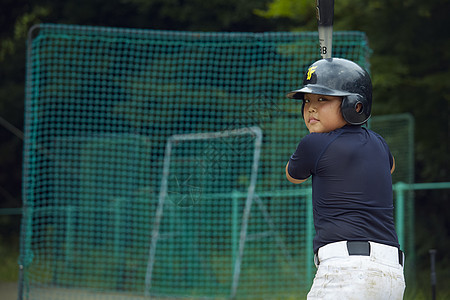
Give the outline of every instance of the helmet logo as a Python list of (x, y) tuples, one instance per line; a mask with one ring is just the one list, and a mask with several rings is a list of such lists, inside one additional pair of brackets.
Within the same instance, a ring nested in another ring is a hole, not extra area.
[(318, 66), (313, 66), (315, 67), (311, 67), (308, 69), (307, 76), (307, 80), (310, 80), (312, 75), (315, 71), (317, 67)]

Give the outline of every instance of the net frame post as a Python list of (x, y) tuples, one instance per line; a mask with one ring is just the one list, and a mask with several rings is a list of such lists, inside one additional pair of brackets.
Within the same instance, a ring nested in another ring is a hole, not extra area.
[[(307, 244), (306, 242), (307, 248), (308, 249), (313, 249), (313, 240), (315, 233), (313, 215), (312, 194), (312, 190), (313, 189), (309, 188), (306, 191), (307, 195), (306, 200), (307, 205), (306, 208), (307, 213), (306, 230)], [(307, 281), (312, 283), (314, 275), (312, 271), (313, 269), (313, 256), (311, 257), (307, 255), (305, 259), (306, 270), (307, 274), (306, 275), (306, 279)]]
[(167, 186), (169, 174), (170, 160), (173, 144), (177, 142), (222, 138), (237, 135), (244, 135), (249, 134), (255, 137), (254, 146), (254, 150), (250, 182), (248, 188), (245, 206), (242, 218), (242, 222), (239, 241), (239, 247), (234, 266), (233, 278), (230, 297), (234, 298), (237, 292), (241, 263), (244, 251), (247, 228), (252, 202), (255, 192), (258, 170), (262, 141), (262, 130), (257, 126), (237, 129), (205, 133), (179, 134), (170, 136), (167, 141), (164, 157), (163, 166), (163, 175), (161, 181), (160, 190), (158, 198), (158, 206), (156, 211), (149, 252), (149, 256), (146, 273), (144, 294), (146, 297), (150, 296), (150, 292), (152, 285), (152, 274), (155, 261), (156, 252), (159, 235), (159, 229), (163, 215), (163, 210), (165, 199), (167, 195)]
[[(25, 123), (23, 137), (24, 142), (23, 155), (22, 195), (23, 205), (21, 227), (19, 240), (20, 246), (20, 252), (18, 262), (18, 300), (22, 300), (24, 297), (25, 289), (27, 289), (27, 280), (26, 269), (31, 262), (30, 255), (32, 258), (31, 249), (31, 238), (28, 233), (32, 232), (34, 205), (31, 204), (28, 198), (28, 189), (31, 184), (25, 179), (29, 177), (33, 178), (30, 174), (29, 164), (30, 158), (26, 153), (30, 153), (35, 147), (30, 140), (31, 133), (29, 128), (30, 120), (30, 115), (26, 113), (24, 123)], [(26, 69), (25, 92), (25, 112), (31, 106), (33, 73), (32, 70), (32, 62), (33, 39), (37, 37), (41, 28), (40, 24), (34, 24), (28, 31), (27, 36)]]

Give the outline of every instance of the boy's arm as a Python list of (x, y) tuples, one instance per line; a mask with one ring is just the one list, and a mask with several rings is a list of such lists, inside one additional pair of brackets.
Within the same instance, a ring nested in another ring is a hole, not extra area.
[(301, 179), (296, 179), (290, 176), (289, 172), (288, 171), (289, 162), (288, 162), (285, 169), (286, 173), (286, 177), (288, 180), (289, 181), (295, 184), (299, 184), (307, 180), (308, 179), (299, 180)]

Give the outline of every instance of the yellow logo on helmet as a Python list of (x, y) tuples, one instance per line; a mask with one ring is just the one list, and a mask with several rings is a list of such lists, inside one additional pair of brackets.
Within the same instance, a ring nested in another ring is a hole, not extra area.
[(315, 71), (315, 69), (318, 67), (316, 66), (312, 67), (311, 66), (308, 70), (307, 75), (307, 80), (310, 80), (312, 75)]

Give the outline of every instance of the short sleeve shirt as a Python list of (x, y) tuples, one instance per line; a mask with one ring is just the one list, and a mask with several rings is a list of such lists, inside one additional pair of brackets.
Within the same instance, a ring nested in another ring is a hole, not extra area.
[(328, 133), (311, 133), (304, 137), (300, 142), (295, 152), (290, 158), (288, 171), (290, 176), (296, 179), (305, 179), (312, 175), (313, 211), (316, 234), (314, 240), (314, 251), (317, 252), (318, 248), (329, 243), (345, 240), (352, 241), (371, 241), (399, 247), (398, 241), (393, 218), (393, 203), (391, 171), (393, 164), (393, 158), (386, 142), (381, 136), (372, 131), (360, 126), (352, 126), (348, 125)]

